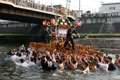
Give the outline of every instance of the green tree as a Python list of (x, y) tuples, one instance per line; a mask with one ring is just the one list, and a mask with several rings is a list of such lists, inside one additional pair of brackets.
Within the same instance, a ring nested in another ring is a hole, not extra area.
[(92, 12), (89, 10), (87, 11), (85, 12), (89, 14)]

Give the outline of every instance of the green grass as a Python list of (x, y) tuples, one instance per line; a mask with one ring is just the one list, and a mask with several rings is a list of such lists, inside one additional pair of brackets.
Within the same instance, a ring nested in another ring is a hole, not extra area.
[[(94, 33), (96, 34), (92, 33), (87, 34), (88, 36), (93, 37), (98, 37), (96, 36), (100, 37), (98, 36), (105, 37), (120, 37), (120, 33)], [(80, 33), (81, 36), (86, 36), (86, 34), (82, 34)]]
[(40, 34), (0, 34), (0, 36), (40, 36)]
[[(120, 33), (94, 33), (96, 34), (92, 33), (89, 33), (87, 34), (89, 37), (120, 37)], [(41, 34), (0, 34), (0, 36), (41, 36)], [(84, 37), (85, 35), (86, 37), (86, 34), (84, 33), (80, 33), (80, 36)]]

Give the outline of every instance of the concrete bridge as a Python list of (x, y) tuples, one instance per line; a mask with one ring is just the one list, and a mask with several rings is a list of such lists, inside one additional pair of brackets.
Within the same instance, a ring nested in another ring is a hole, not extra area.
[[(50, 7), (46, 8), (40, 5), (39, 6), (35, 5), (34, 4), (34, 8), (32, 5), (32, 7), (20, 4), (19, 5), (16, 1), (18, 0), (0, 0), (0, 19), (10, 20), (17, 21), (25, 22), (36, 23), (41, 24), (43, 20), (51, 20), (49, 19), (54, 18), (62, 16), (63, 15), (61, 15), (57, 13), (57, 9), (53, 8), (49, 8), (51, 9), (48, 8)], [(70, 21), (74, 21), (75, 19), (75, 17), (70, 15), (67, 16)]]

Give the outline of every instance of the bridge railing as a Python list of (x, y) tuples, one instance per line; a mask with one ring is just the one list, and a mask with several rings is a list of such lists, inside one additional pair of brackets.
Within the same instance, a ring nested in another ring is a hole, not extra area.
[[(0, 0), (0, 1), (4, 1), (13, 3), (14, 5), (18, 5), (23, 7), (35, 9), (45, 11), (54, 13), (59, 14), (58, 11), (58, 9), (54, 7), (41, 4), (33, 2), (26, 0)], [(70, 13), (67, 15), (74, 16), (73, 13)]]

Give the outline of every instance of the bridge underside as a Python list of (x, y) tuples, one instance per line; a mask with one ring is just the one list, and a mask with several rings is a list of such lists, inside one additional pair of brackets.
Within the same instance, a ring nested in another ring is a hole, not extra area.
[(33, 23), (37, 23), (38, 24), (44, 20), (50, 20), (50, 19), (55, 17), (53, 15), (49, 15), (42, 13), (37, 12), (28, 10), (17, 8), (14, 7), (9, 5), (10, 6), (6, 5), (0, 4), (0, 19), (10, 20), (17, 21), (26, 22)]
[[(30, 23), (34, 23), (41, 24), (43, 20), (49, 20), (53, 18), (55, 18), (55, 13), (53, 16), (53, 14), (45, 13), (33, 10), (25, 8), (21, 7), (23, 8), (16, 7), (11, 5), (5, 4), (1, 4), (0, 2), (0, 19), (10, 20), (17, 21), (26, 22)], [(68, 17), (70, 21), (73, 21), (73, 19), (69, 17)], [(57, 15), (56, 17), (60, 17)]]

